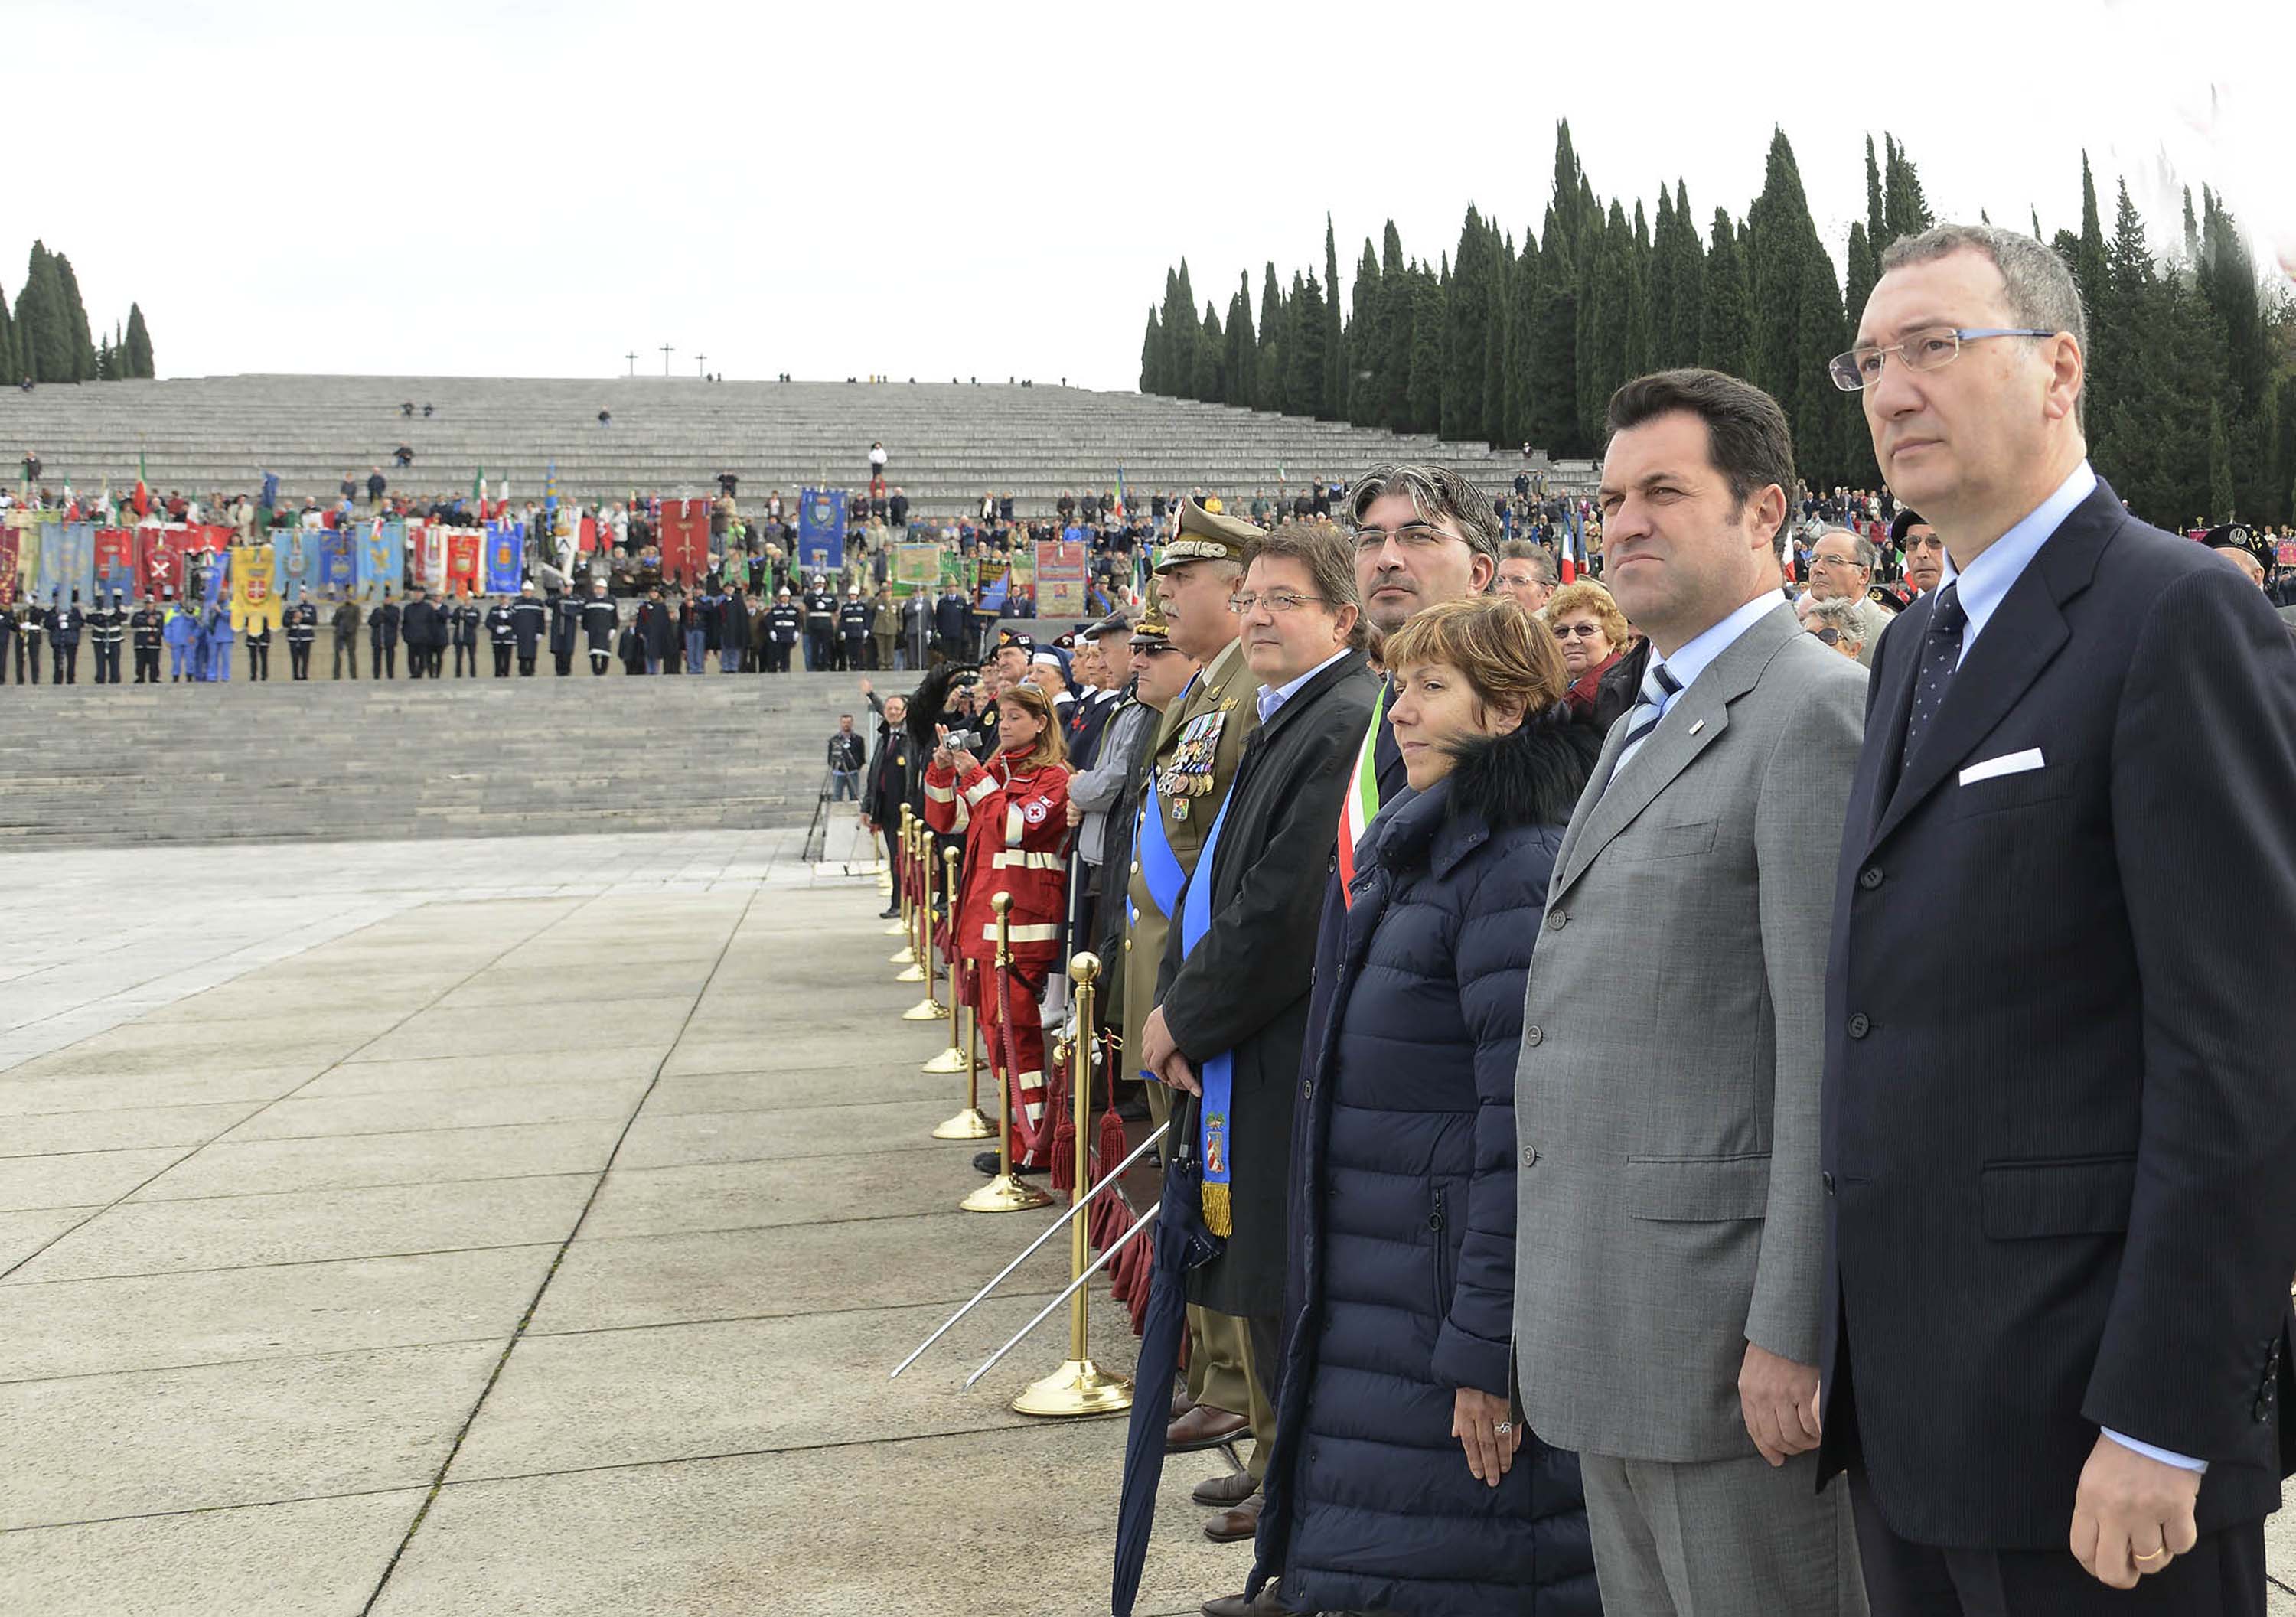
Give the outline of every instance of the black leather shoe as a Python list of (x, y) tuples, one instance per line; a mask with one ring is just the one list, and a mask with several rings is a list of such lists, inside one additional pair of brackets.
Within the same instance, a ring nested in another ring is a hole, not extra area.
[(899, 914), (899, 909), (898, 904), (889, 907), (881, 912), (878, 918), (888, 920), (897, 918)]
[[(976, 1153), (973, 1163), (977, 1170), (985, 1176), (993, 1177), (1000, 1172), (1000, 1155), (996, 1150)], [(1015, 1161), (1011, 1170), (1018, 1177), (1046, 1173), (1046, 1168), (1029, 1165), (1024, 1161)]]

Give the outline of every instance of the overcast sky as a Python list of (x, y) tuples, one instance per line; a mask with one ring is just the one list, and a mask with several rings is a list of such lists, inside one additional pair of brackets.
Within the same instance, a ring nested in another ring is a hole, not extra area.
[[(1411, 255), (1448, 250), (1471, 200), (1519, 236), (1547, 202), (1554, 121), (1565, 117), (1597, 193), (1633, 199), (1682, 176), (1702, 223), (1718, 204), (1741, 216), (1759, 187), (1771, 127), (1784, 126), (1835, 256), (1863, 205), (1863, 138), (1888, 128), (1906, 143), (1939, 217), (2078, 226), (2079, 152), (2090, 151), (2110, 229), (2112, 176), (2125, 174), (2160, 242), (2174, 231), (2178, 183), (2224, 190), (2265, 256), (2296, 263), (2296, 7), (2276, 0), (1933, 0), (1919, 5), (1650, 4), (1290, 6), (732, 5), (182, 0), (8, 0), (10, 59), (52, 87), (43, 110), (12, 123), (0, 280), (12, 308), (33, 237), (70, 255), (93, 320), (106, 325), (141, 301), (163, 376), (255, 371), (609, 376), (696, 365), (736, 377), (1024, 375), (1113, 389), (1135, 386), (1144, 312), (1183, 254), (1198, 296), (1218, 301), (1266, 261), (1320, 271), (1324, 211), (1333, 215), (1343, 274), (1391, 215)], [(68, 84), (109, 104), (63, 108)]]

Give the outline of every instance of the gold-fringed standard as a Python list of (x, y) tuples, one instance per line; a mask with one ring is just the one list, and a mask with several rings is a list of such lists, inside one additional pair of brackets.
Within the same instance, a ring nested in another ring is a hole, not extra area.
[[(1026, 1387), (1011, 1403), (1015, 1413), (1045, 1417), (1078, 1417), (1117, 1413), (1129, 1408), (1133, 1401), (1133, 1381), (1104, 1371), (1088, 1356), (1088, 1286), (1076, 1283), (1070, 1299), (1070, 1334), (1069, 1356), (1054, 1372)], [(1095, 955), (1084, 951), (1072, 957), (1068, 973), (1076, 985), (1074, 1005), (1077, 1036), (1071, 1046), (1070, 1093), (1075, 1137), (1076, 1169), (1071, 1211), (1082, 1205), (1091, 1183), (1089, 1170), (1091, 1064), (1095, 982), (1102, 965)], [(1084, 1280), (1088, 1264), (1088, 1218), (1070, 1218), (1071, 1284)]]
[[(963, 970), (961, 951), (956, 951), (957, 957), (952, 962), (949, 981), (950, 1000), (947, 1011), (949, 1042), (946, 1050), (921, 1064), (920, 1071), (929, 1074), (953, 1074), (967, 1071), (968, 1063), (962, 1037), (961, 1020), (964, 997), (959, 990), (957, 973)], [(970, 1091), (966, 1108), (934, 1131), (934, 1138), (978, 1139), (988, 1137), (993, 1131), (978, 1112), (977, 1091)], [(953, 896), (959, 891), (959, 850), (952, 847), (944, 851), (946, 875), (944, 891)], [(966, 1132), (943, 1132), (967, 1127), (967, 1118), (977, 1120), (978, 1127)], [(956, 908), (952, 896), (951, 909)]]
[[(960, 1205), (963, 1211), (990, 1212), (1024, 1211), (1049, 1204), (1054, 1200), (1046, 1191), (1021, 1179), (1012, 1171), (1012, 1121), (1013, 1104), (1010, 1063), (994, 1063), (997, 1072), (1000, 1108), (997, 1124), (999, 1172), (988, 1183), (964, 1199)], [(994, 965), (1000, 981), (1009, 973), (1012, 961), (1009, 941), (1010, 894), (1000, 892), (990, 899), (996, 918), (996, 937)]]
[(886, 935), (901, 935), (905, 940), (903, 948), (889, 958), (889, 964), (906, 966), (914, 964), (914, 941), (916, 889), (914, 875), (916, 835), (920, 829), (908, 805), (904, 804), (898, 841), (905, 871), (900, 914), (897, 927)]

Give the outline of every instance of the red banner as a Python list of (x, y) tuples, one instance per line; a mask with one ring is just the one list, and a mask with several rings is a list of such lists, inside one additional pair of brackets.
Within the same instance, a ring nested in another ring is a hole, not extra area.
[(447, 580), (448, 592), (468, 596), (478, 592), (482, 533), (477, 529), (450, 529), (447, 534)]
[(135, 533), (131, 529), (98, 529), (94, 535), (94, 571), (99, 597), (114, 593), (127, 594), (136, 591), (139, 570), (136, 564)]
[(660, 538), (664, 582), (688, 583), (697, 581), (707, 572), (709, 550), (709, 500), (697, 498), (662, 501)]
[(0, 524), (0, 606), (11, 606), (17, 601), (19, 588), (18, 570), (20, 560), (19, 530), (12, 525)]
[(590, 554), (598, 550), (598, 525), (595, 518), (585, 517), (579, 521), (578, 531), (578, 548), (581, 554)]
[(216, 552), (227, 550), (234, 530), (226, 525), (203, 524), (189, 529), (194, 546)]

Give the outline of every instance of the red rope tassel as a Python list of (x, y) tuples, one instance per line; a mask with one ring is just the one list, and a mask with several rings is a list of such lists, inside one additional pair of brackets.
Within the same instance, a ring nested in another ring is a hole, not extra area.
[(1124, 1160), (1128, 1148), (1125, 1125), (1116, 1108), (1113, 1077), (1116, 1068), (1113, 1036), (1104, 1035), (1103, 1057), (1100, 1070), (1104, 1104), (1099, 1120), (1096, 1154), (1095, 1178), (1103, 1177)]
[(1075, 1171), (1076, 1130), (1068, 1096), (1067, 1063), (1054, 1059), (1047, 1081), (1046, 1097), (1047, 1115), (1057, 1120), (1054, 1129), (1051, 1159), (1048, 1166), (1050, 1189), (1063, 1195), (1072, 1193), (1076, 1187)]

